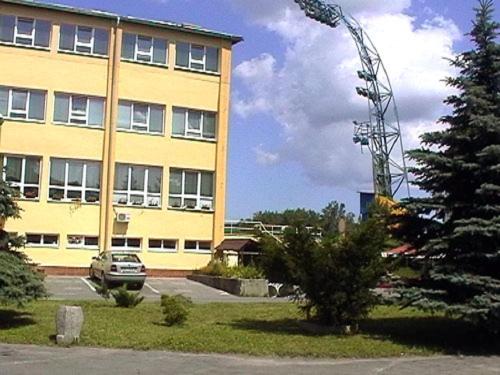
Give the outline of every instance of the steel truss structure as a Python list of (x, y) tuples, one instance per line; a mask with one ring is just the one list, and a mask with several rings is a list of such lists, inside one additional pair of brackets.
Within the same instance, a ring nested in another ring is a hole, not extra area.
[(355, 42), (362, 65), (362, 69), (357, 72), (359, 78), (365, 82), (365, 87), (356, 87), (356, 93), (368, 99), (369, 111), (369, 121), (358, 122), (354, 121), (355, 127), (353, 141), (369, 148), (372, 157), (374, 189), (375, 194), (393, 198), (401, 188), (406, 188), (406, 194), (410, 195), (404, 151), (401, 136), (398, 112), (389, 78), (381, 58), (373, 43), (357, 21), (351, 16), (344, 14), (339, 5), (327, 3), (323, 0), (294, 0), (306, 14), (306, 16), (333, 28), (342, 24), (347, 28)]

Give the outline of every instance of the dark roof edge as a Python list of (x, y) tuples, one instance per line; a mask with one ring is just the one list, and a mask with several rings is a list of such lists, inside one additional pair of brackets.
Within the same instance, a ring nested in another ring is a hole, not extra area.
[(33, 0), (0, 0), (0, 2), (27, 6), (60, 11), (70, 13), (110, 19), (116, 20), (120, 20), (120, 22), (127, 22), (152, 26), (178, 31), (182, 31), (190, 33), (229, 40), (234, 44), (242, 41), (243, 37), (236, 35), (216, 31), (203, 28), (195, 25), (156, 20), (151, 20), (130, 16), (123, 16), (113, 13), (104, 11), (80, 8), (60, 4), (46, 3)]

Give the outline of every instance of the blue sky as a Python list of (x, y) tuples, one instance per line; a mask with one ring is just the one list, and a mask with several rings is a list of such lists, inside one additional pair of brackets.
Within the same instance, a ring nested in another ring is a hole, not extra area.
[[(357, 62), (354, 46), (344, 30), (328, 28), (306, 19), (292, 0), (60, 0), (50, 1), (79, 7), (99, 9), (140, 17), (190, 23), (243, 36), (245, 41), (235, 46), (233, 57), (233, 92), (228, 167), (227, 218), (236, 219), (246, 217), (259, 210), (279, 210), (298, 207), (320, 209), (333, 199), (343, 202), (356, 214), (359, 208), (357, 191), (369, 189), (371, 182), (370, 156), (366, 150), (363, 155), (352, 144), (352, 129), (349, 121), (366, 112), (366, 104), (353, 95)], [(342, 7), (361, 21), (379, 50), (389, 72), (400, 108), (401, 122), (405, 145), (416, 147), (419, 133), (436, 127), (435, 120), (447, 110), (440, 102), (450, 92), (440, 81), (445, 75), (454, 73), (443, 58), (470, 47), (468, 40), (461, 36), (470, 29), (475, 0), (338, 0)]]

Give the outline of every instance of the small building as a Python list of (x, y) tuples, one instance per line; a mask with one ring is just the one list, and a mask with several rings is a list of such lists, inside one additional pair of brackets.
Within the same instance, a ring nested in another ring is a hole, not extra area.
[(256, 260), (261, 254), (261, 248), (256, 240), (252, 239), (225, 239), (216, 249), (215, 256), (226, 261), (229, 266), (246, 265), (254, 264)]
[(26, 254), (36, 263), (47, 269), (87, 269), (91, 258), (101, 251), (112, 249), (137, 252), (149, 269), (181, 272), (205, 266), (224, 237), (226, 173), (232, 46), (243, 39), (239, 36), (178, 23), (143, 19), (106, 12), (25, 0), (1, 0), (0, 8), (0, 114), (6, 119), (0, 131), (0, 150), (5, 179), (19, 190), (22, 219), (7, 221), (6, 231), (26, 235)]

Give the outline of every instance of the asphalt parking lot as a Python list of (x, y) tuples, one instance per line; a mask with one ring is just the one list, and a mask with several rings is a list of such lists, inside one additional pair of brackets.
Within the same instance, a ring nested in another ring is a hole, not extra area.
[[(273, 298), (241, 297), (235, 296), (223, 291), (183, 278), (147, 278), (143, 288), (140, 292), (147, 300), (155, 300), (160, 298), (161, 294), (181, 294), (190, 298), (196, 303), (223, 302), (270, 302), (287, 301), (287, 298)], [(95, 282), (86, 277), (79, 277), (47, 276), (45, 280), (46, 286), (52, 300), (94, 300), (102, 298), (95, 292)]]

